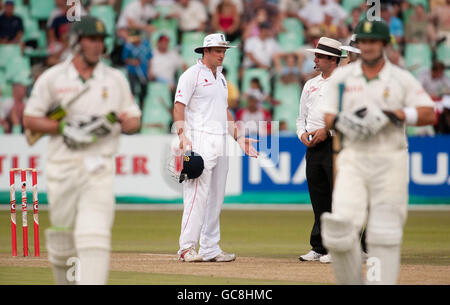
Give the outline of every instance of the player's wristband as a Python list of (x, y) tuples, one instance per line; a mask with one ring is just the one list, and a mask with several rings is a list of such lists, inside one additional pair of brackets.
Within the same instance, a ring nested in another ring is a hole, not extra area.
[(65, 126), (66, 126), (67, 123), (65, 121), (61, 121), (58, 126), (58, 130), (59, 134), (62, 134)]
[(416, 108), (414, 107), (407, 107), (402, 109), (405, 115), (405, 121), (407, 125), (416, 125), (418, 120), (418, 113)]

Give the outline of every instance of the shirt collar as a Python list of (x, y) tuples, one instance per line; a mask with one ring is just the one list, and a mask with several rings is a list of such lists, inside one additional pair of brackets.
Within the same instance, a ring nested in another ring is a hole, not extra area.
[[(72, 61), (73, 57), (69, 58), (68, 58), (66, 62), (64, 63), (68, 65), (68, 74), (69, 78), (74, 80), (75, 79), (81, 78)], [(93, 72), (91, 76), (91, 78), (97, 79), (101, 79), (104, 77), (105, 73), (104, 68), (105, 68), (104, 64), (100, 61), (95, 67)]]
[[(197, 64), (201, 69), (205, 69), (212, 72), (210, 68), (209, 68), (203, 63), (201, 59), (198, 59)], [(223, 66), (218, 66), (216, 72), (221, 73), (223, 69)]]
[[(392, 68), (392, 65), (385, 55), (384, 60), (385, 58), (385, 63), (383, 67), (379, 73), (378, 74), (376, 78), (378, 78), (384, 81), (390, 80), (389, 79), (390, 72)], [(362, 70), (362, 61), (360, 60), (359, 59), (355, 66), (354, 72), (354, 76), (365, 77)]]

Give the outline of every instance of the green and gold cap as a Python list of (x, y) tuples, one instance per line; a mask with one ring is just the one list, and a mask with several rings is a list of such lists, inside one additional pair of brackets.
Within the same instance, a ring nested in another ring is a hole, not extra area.
[(381, 40), (389, 43), (391, 40), (389, 29), (388, 25), (384, 21), (380, 21), (374, 20), (375, 21), (361, 20), (357, 25), (355, 29), (356, 41), (359, 39), (364, 39)]

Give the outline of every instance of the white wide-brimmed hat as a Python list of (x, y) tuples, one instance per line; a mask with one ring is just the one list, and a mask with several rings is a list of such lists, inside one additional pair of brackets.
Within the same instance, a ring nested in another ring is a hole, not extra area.
[(215, 47), (221, 47), (226, 48), (226, 49), (235, 47), (236, 46), (231, 46), (229, 41), (226, 41), (225, 36), (225, 35), (220, 33), (216, 33), (214, 34), (210, 34), (205, 37), (203, 42), (203, 46), (201, 47), (197, 47), (194, 51), (197, 53), (202, 54), (204, 48)]
[(341, 49), (342, 45), (339, 41), (326, 37), (321, 37), (319, 40), (315, 49), (306, 49), (306, 51), (332, 56), (338, 57), (342, 58), (347, 56), (343, 56), (342, 53)]
[(351, 37), (350, 41), (348, 46), (342, 46), (341, 49), (346, 51), (355, 53), (360, 54), (362, 54), (361, 53), (360, 49), (356, 47), (356, 36), (354, 33)]

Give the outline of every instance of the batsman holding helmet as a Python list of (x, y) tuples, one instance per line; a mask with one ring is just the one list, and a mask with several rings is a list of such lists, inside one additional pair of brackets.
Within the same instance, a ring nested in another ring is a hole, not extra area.
[[(433, 124), (435, 118), (433, 108), (433, 103), (420, 84), (410, 73), (392, 64), (386, 59), (383, 50), (390, 41), (389, 27), (382, 21), (364, 21), (359, 22), (355, 30), (356, 38), (361, 54), (361, 59), (337, 70), (328, 86), (322, 109), (327, 127), (335, 129), (342, 134), (342, 149), (337, 158), (337, 172), (332, 201), (332, 213), (325, 213), (321, 216), (323, 241), (333, 258), (332, 264), (337, 282), (341, 284), (363, 284), (359, 233), (367, 218), (368, 271), (367, 284), (395, 284), (398, 278), (400, 263), (400, 253), (404, 224), (407, 216), (408, 194), (408, 155), (407, 140), (405, 131), (406, 125), (424, 125)], [(369, 269), (375, 267), (373, 272)]]
[(104, 40), (106, 36), (104, 24), (99, 20), (90, 16), (85, 16), (72, 24), (69, 36), (69, 42), (74, 54), (72, 58), (45, 71), (36, 82), (25, 110), (24, 125), (29, 130), (29, 134), (46, 133), (50, 135), (45, 174), (47, 178), (51, 228), (46, 230), (47, 249), (56, 283), (61, 284), (73, 283), (66, 275), (69, 268), (74, 267), (67, 262), (71, 258), (79, 258), (79, 273), (75, 274), (75, 283), (80, 284), (106, 284), (109, 270), (111, 233), (114, 216), (114, 155), (117, 151), (120, 132), (129, 134), (139, 130), (141, 113), (133, 98), (127, 81), (120, 71), (106, 66), (100, 61), (105, 49)]

